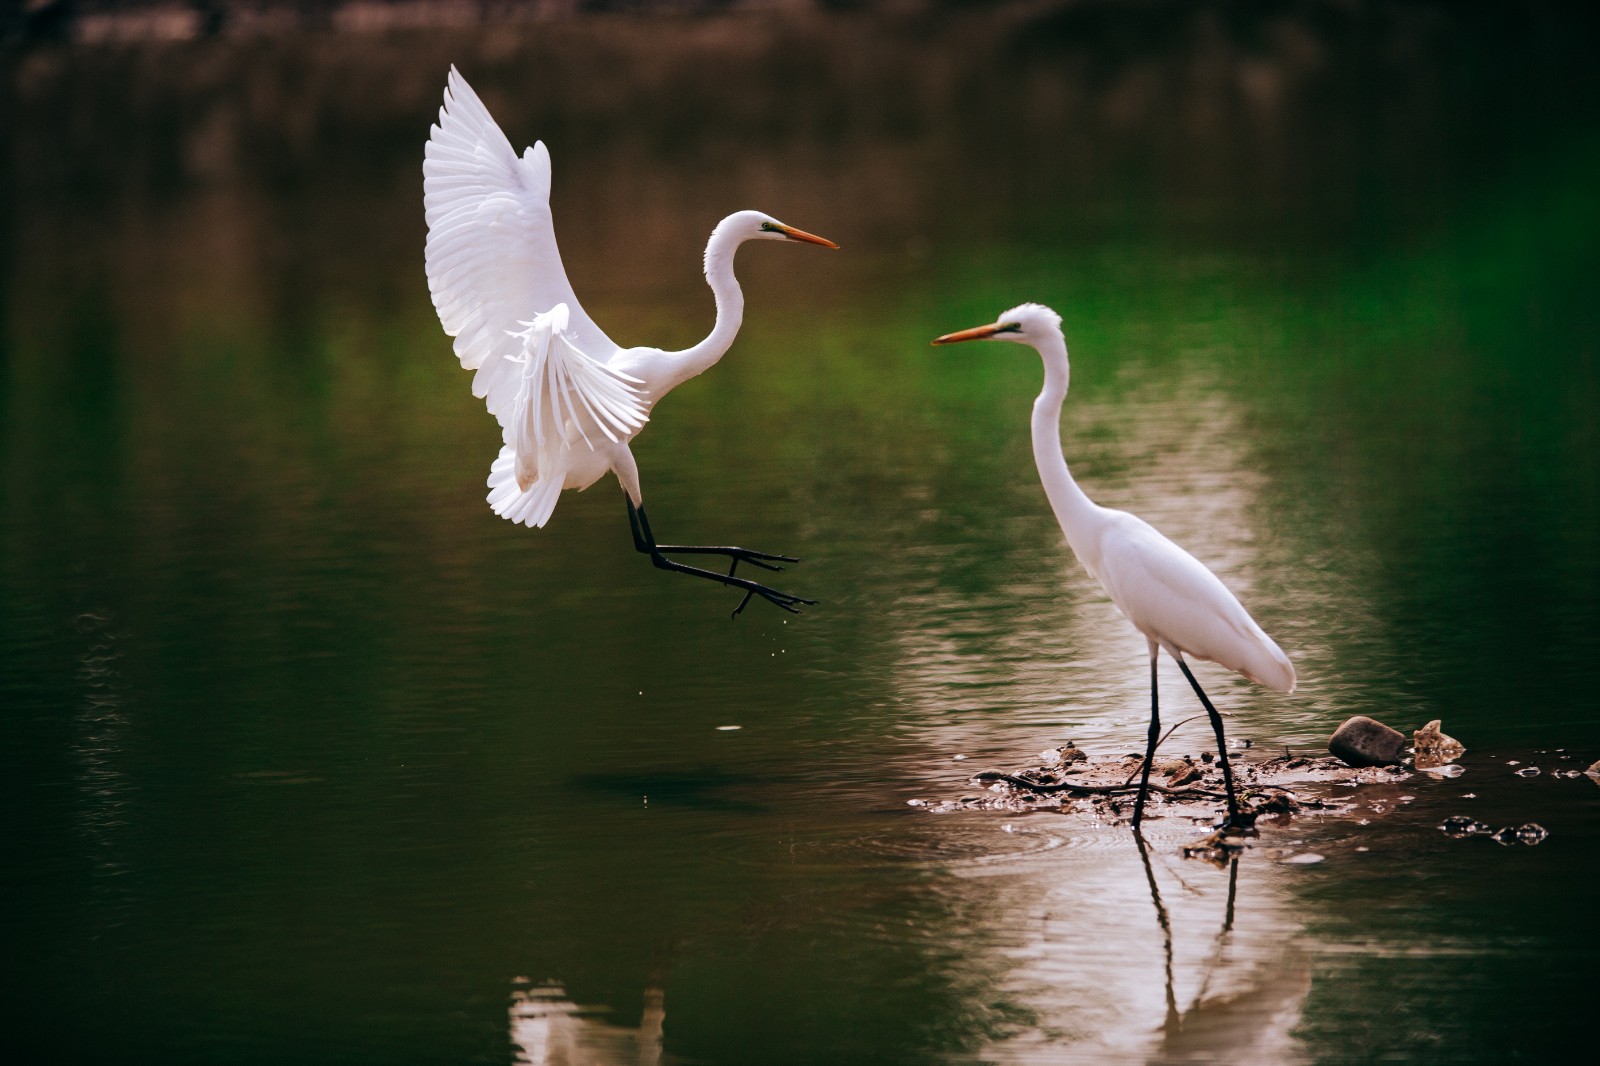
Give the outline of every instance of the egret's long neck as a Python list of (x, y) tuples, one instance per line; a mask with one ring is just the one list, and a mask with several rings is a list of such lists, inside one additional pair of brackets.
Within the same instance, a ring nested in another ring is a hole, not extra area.
[(1060, 426), (1063, 403), (1068, 391), (1070, 372), (1065, 341), (1059, 334), (1040, 343), (1038, 349), (1045, 363), (1045, 385), (1034, 404), (1031, 422), (1032, 442), (1037, 468), (1048, 499), (1074, 553), (1092, 571), (1097, 566), (1098, 551), (1091, 533), (1097, 525), (1100, 510), (1087, 496), (1073, 478), (1063, 455)]
[(716, 320), (710, 333), (702, 342), (680, 352), (670, 353), (673, 358), (673, 386), (698, 375), (717, 363), (731, 346), (742, 323), (744, 308), (744, 297), (733, 271), (733, 258), (741, 240), (730, 233), (725, 221), (713, 231), (706, 248), (704, 260), (705, 276), (715, 298)]

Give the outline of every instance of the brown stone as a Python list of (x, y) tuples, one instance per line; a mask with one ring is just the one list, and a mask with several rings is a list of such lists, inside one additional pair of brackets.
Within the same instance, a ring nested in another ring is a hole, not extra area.
[(1388, 726), (1371, 718), (1357, 715), (1349, 719), (1338, 728), (1328, 742), (1328, 751), (1349, 765), (1355, 767), (1398, 765), (1403, 761), (1406, 739), (1404, 735)]

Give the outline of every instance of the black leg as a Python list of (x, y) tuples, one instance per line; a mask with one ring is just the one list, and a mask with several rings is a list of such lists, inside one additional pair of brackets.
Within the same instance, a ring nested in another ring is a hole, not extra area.
[(1235, 787), (1227, 752), (1223, 723), (1219, 714), (1211, 703), (1186, 663), (1181, 657), (1177, 659), (1180, 668), (1199, 697), (1211, 721), (1217, 742), (1218, 758), (1223, 771), (1228, 808), (1228, 824), (1235, 826), (1241, 825)]
[[(790, 613), (800, 613), (799, 605), (812, 605), (818, 602), (779, 591), (757, 582), (735, 576), (734, 572), (739, 562), (744, 561), (769, 570), (782, 570), (774, 562), (797, 562), (793, 557), (763, 553), (736, 547), (658, 545), (643, 508), (635, 506), (625, 492), (630, 524), (636, 550), (651, 557), (653, 565), (658, 568), (699, 577), (744, 590), (746, 594), (732, 614), (737, 617), (753, 596), (758, 595)], [(712, 554), (728, 556), (732, 560), (728, 574), (723, 574), (681, 563), (666, 557), (665, 552), (697, 554)]]
[(1152, 653), (1151, 660), (1151, 713), (1146, 752), (1141, 772), (1140, 786), (1137, 795), (1132, 824), (1133, 829), (1138, 830), (1148, 793), (1149, 780), (1160, 731), (1157, 666), (1158, 656)]

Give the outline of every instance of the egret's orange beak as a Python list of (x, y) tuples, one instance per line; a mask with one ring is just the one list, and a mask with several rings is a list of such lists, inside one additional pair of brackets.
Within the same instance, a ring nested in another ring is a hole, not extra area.
[(991, 338), (1003, 328), (999, 322), (972, 328), (947, 334), (934, 339), (931, 344), (938, 345)]
[(817, 244), (832, 249), (840, 247), (834, 242), (825, 238), (785, 225), (777, 224), (776, 227), (786, 238), (798, 241)]

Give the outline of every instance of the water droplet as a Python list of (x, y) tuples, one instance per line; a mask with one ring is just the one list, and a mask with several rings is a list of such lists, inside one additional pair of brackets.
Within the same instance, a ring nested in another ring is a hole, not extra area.
[(1520, 765), (1520, 760), (1507, 760), (1505, 765), (1512, 766), (1516, 766)]
[(1246, 738), (1236, 738), (1228, 741), (1228, 747), (1236, 749), (1247, 749), (1252, 746), (1253, 741)]
[(1324, 861), (1324, 856), (1314, 853), (1302, 853), (1281, 860), (1286, 864), (1314, 864)]
[(1477, 793), (1467, 793), (1463, 794), (1461, 798), (1466, 799), (1473, 799), (1477, 798)]
[(906, 800), (908, 806), (917, 807), (927, 807), (927, 801), (917, 798)]
[(953, 761), (963, 761), (967, 759), (967, 756), (964, 754), (957, 754), (951, 757)]
[(1490, 832), (1491, 827), (1469, 816), (1458, 815), (1447, 817), (1438, 827), (1448, 836), (1457, 838), (1486, 833)]
[(717, 731), (736, 731), (742, 729), (742, 725), (732, 724), (730, 725), (722, 725), (715, 727)]
[(1519, 770), (1515, 771), (1518, 776), (1529, 777), (1538, 776), (1541, 772), (1539, 767), (1525, 767)]
[(1514, 827), (1504, 827), (1491, 834), (1490, 838), (1503, 846), (1508, 846), (1518, 840), (1518, 830)]
[(1008, 823), (1002, 825), (1002, 831), (1008, 833), (1014, 833), (1015, 829), (1013, 825)]
[(1366, 846), (1359, 846), (1354, 849), (1358, 852), (1369, 852), (1370, 848)]

